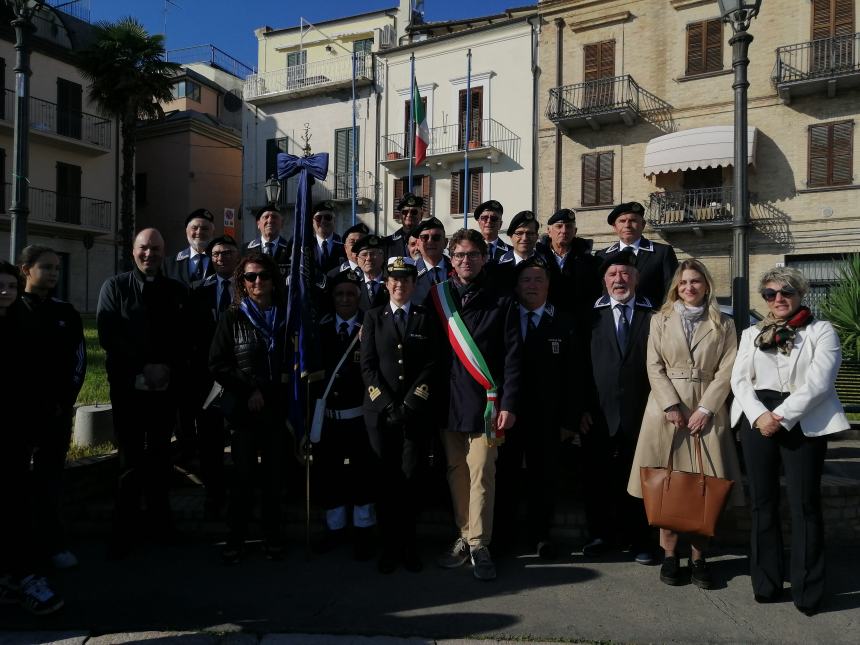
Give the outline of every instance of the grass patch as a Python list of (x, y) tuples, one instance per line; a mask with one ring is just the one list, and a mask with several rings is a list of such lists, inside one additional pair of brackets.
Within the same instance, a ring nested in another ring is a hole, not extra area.
[(80, 446), (74, 443), (71, 444), (67, 454), (66, 461), (69, 462), (89, 457), (103, 456), (109, 454), (115, 450), (114, 445), (108, 441), (94, 446)]
[(94, 316), (84, 316), (83, 320), (87, 357), (87, 371), (84, 383), (77, 399), (77, 405), (106, 404), (110, 402), (109, 389), (105, 368), (105, 354), (98, 341), (95, 318)]

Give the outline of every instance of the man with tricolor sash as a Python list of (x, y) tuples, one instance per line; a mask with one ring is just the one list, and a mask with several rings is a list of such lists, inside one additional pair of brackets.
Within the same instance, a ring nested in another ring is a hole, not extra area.
[(478, 231), (461, 229), (452, 236), (449, 247), (454, 273), (450, 280), (435, 285), (431, 291), (433, 303), (445, 327), (452, 351), (449, 381), (450, 401), (447, 428), (442, 432), (448, 467), (447, 474), (459, 536), (450, 548), (437, 559), (438, 565), (447, 568), (456, 568), (471, 560), (475, 577), (481, 580), (493, 580), (497, 575), (488, 547), (492, 539), (497, 449), (504, 440), (504, 433), (514, 425), (519, 388), (522, 343), (517, 306), (508, 292), (499, 290), (484, 270), (487, 259), (487, 244)]

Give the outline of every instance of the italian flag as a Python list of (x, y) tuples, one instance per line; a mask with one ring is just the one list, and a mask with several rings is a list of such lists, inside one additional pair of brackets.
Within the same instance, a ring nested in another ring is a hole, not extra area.
[(413, 155), (415, 166), (419, 166), (426, 157), (426, 151), (429, 145), (430, 137), (425, 111), (418, 88), (417, 81), (413, 76), (412, 106), (415, 138)]

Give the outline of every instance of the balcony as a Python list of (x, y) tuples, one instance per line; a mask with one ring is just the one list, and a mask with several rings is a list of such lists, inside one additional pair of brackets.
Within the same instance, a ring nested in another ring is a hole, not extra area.
[(244, 79), (250, 75), (254, 74), (254, 69), (238, 60), (212, 44), (205, 44), (169, 50), (165, 53), (168, 61), (184, 65), (200, 63), (222, 70), (240, 79)]
[[(657, 230), (690, 231), (700, 234), (704, 228), (727, 228), (731, 226), (733, 218), (733, 186), (695, 189), (667, 192), (654, 192), (649, 197), (649, 209), (648, 223)], [(755, 199), (755, 195), (750, 192), (750, 200)]]
[(843, 89), (860, 86), (860, 34), (849, 35), (827, 38), (777, 48), (775, 66), (772, 80), (780, 98), (789, 103), (794, 97), (826, 93), (828, 97), (834, 97), (838, 88)]
[[(339, 56), (333, 58), (250, 75), (245, 80), (243, 94), (246, 101), (256, 104), (294, 98), (341, 89), (351, 88), (353, 76), (352, 56)], [(357, 57), (355, 73), (356, 85), (361, 86), (369, 84), (373, 78), (372, 56), (368, 54)]]
[[(59, 228), (95, 233), (109, 233), (113, 230), (112, 207), (111, 202), (77, 195), (68, 195), (30, 186), (29, 191), (29, 206), (30, 212), (28, 222), (29, 228), (45, 223), (55, 230)], [(3, 208), (2, 212), (7, 218), (13, 195), (13, 189), (10, 183), (0, 185), (0, 204)]]
[[(491, 163), (497, 163), (503, 155), (517, 161), (522, 140), (514, 132), (493, 119), (484, 119), (470, 124), (468, 142), (465, 133), (465, 124), (455, 123), (430, 129), (430, 139), (424, 164), (429, 167), (439, 166), (444, 167), (462, 161), (465, 153), (472, 160), (489, 159)], [(408, 168), (411, 144), (408, 132), (382, 136), (382, 164), (393, 170)]]
[(546, 113), (547, 118), (561, 128), (571, 130), (588, 126), (596, 132), (601, 126), (623, 123), (630, 127), (639, 119), (649, 114), (671, 110), (671, 105), (642, 88), (628, 74), (616, 77), (594, 80), (550, 89)]
[[(111, 148), (112, 121), (100, 116), (78, 111), (59, 110), (57, 104), (31, 96), (29, 107), (29, 117), (30, 131), (35, 137), (79, 151), (97, 155), (109, 152)], [(6, 88), (3, 92), (3, 98), (0, 104), (0, 127), (14, 128), (15, 108), (15, 92)]]

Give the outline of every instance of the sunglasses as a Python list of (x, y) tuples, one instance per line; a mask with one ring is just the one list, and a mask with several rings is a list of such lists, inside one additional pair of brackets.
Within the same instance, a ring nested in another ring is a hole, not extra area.
[(268, 271), (262, 271), (260, 272), (247, 272), (243, 273), (243, 278), (245, 281), (253, 283), (259, 279), (265, 281), (272, 280), (272, 273)]
[(497, 215), (481, 215), (478, 219), (483, 222), (487, 222), (494, 223), (499, 222), (501, 218)]
[(418, 209), (406, 209), (401, 211), (402, 216), (403, 215), (416, 215), (420, 214), (420, 210)]
[(443, 239), (443, 234), (422, 234), (418, 237), (424, 242), (429, 242), (427, 241), (438, 242)]
[(796, 295), (797, 291), (793, 288), (789, 287), (783, 287), (782, 289), (778, 290), (767, 288), (762, 290), (761, 294), (765, 301), (772, 302), (776, 299), (777, 294), (781, 294), (784, 298), (788, 299)]
[(221, 251), (214, 251), (210, 254), (212, 258), (224, 257), (228, 257), (234, 254), (234, 250), (225, 250)]
[(333, 215), (331, 214), (325, 213), (327, 214), (322, 214), (316, 215), (313, 217), (314, 221), (318, 222), (322, 221), (329, 222), (333, 221)]
[(516, 230), (512, 233), (512, 237), (516, 237), (518, 238), (523, 237), (527, 237), (529, 238), (538, 236), (538, 233), (536, 231), (526, 230)]

